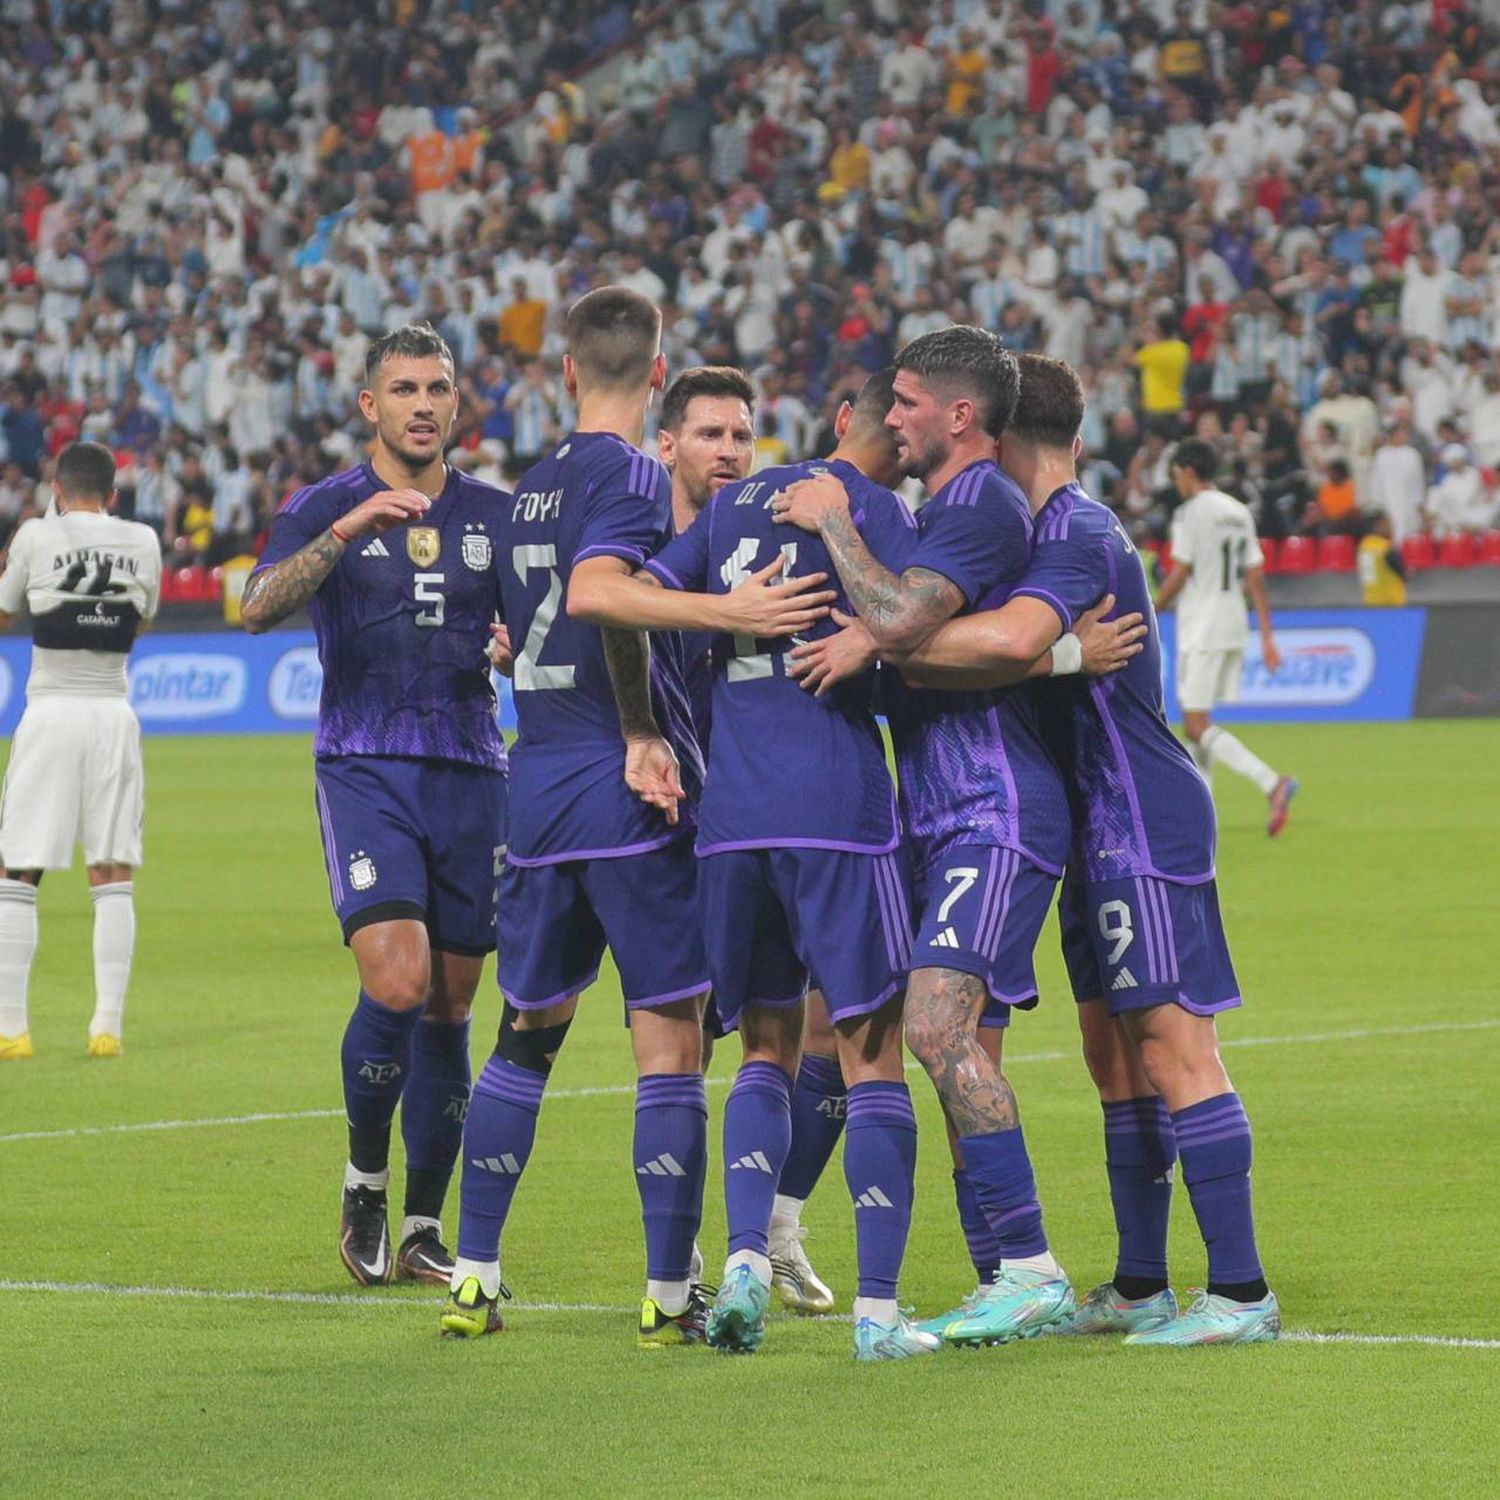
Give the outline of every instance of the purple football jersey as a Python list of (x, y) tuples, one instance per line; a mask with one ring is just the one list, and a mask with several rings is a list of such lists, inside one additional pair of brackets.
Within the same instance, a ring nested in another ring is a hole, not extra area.
[[(872, 706), (873, 670), (818, 699), (786, 675), (786, 655), (798, 638), (774, 640), (722, 635), (713, 638), (712, 733), (697, 850), (701, 854), (756, 848), (817, 848), (879, 854), (895, 848), (899, 835), (891, 780)], [(726, 594), (781, 552), (787, 559), (783, 577), (836, 573), (823, 540), (772, 520), (769, 507), (775, 494), (797, 480), (831, 469), (847, 487), (856, 526), (879, 562), (900, 574), (917, 542), (915, 524), (899, 498), (841, 461), (769, 468), (717, 492), (694, 524), (645, 566), (662, 584), (695, 592)], [(836, 628), (826, 619), (806, 633), (807, 640), (830, 633)]]
[(684, 681), (682, 640), (675, 631), (652, 635), (651, 688), (657, 723), (677, 752), (687, 798), (677, 828), (634, 796), (623, 780), (624, 744), (599, 628), (569, 616), (565, 602), (574, 565), (593, 556), (617, 557), (636, 568), (671, 537), (670, 479), (660, 464), (611, 433), (574, 433), (524, 475), (496, 531), (504, 614), (516, 654), (514, 686), (519, 733), (511, 752), (512, 815), (508, 858), (517, 865), (537, 865), (584, 858), (618, 857), (662, 846), (692, 827), (703, 774)]
[[(510, 497), (505, 492), (450, 468), (446, 484), (422, 520), (351, 541), (309, 605), (324, 676), (315, 746), (316, 754), (431, 758), (505, 769), (506, 757), (485, 650), (501, 601), (492, 540)], [(363, 464), (294, 493), (278, 512), (256, 571), (292, 555), (373, 494), (391, 488)]]
[(1210, 880), (1214, 872), (1216, 828), (1212, 796), (1186, 751), (1168, 726), (1163, 705), (1160, 636), (1141, 559), (1112, 512), (1070, 483), (1057, 491), (1038, 515), (1032, 563), (1013, 593), (1039, 598), (1053, 607), (1068, 629), (1107, 593), (1116, 595), (1115, 615), (1142, 612), (1150, 628), (1142, 650), (1122, 672), (1100, 680), (1069, 676), (1037, 685), (1043, 733), (1063, 767), (1078, 833), (1075, 844), (1082, 878), (1093, 884), (1129, 876), (1152, 876), (1186, 885)]
[[(912, 690), (893, 678), (885, 684), (885, 698), (900, 775), (901, 804), (908, 835), (913, 839), (919, 868), (934, 859), (948, 844), (963, 843), (1012, 848), (1051, 873), (1061, 873), (1069, 842), (1068, 806), (1059, 770), (1041, 737), (1034, 698), (1029, 686), (993, 692)], [(998, 608), (1024, 573), (1030, 554), (1032, 529), (1028, 503), (1013, 481), (990, 460), (980, 460), (955, 475), (918, 513), (920, 539), (907, 565), (940, 573), (961, 588), (970, 609)]]

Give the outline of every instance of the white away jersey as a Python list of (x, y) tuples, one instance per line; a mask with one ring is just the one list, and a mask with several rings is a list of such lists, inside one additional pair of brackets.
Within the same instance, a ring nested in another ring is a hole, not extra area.
[(28, 699), (39, 694), (124, 695), (127, 689), (126, 660), (139, 628), (153, 617), (158, 605), (161, 574), (161, 545), (150, 527), (100, 512), (77, 511), (29, 520), (16, 532), (0, 587), (0, 611), (13, 616), (27, 608), (32, 617), (33, 657), (27, 689)]
[(1242, 650), (1250, 630), (1242, 581), (1250, 570), (1264, 565), (1250, 511), (1242, 502), (1219, 490), (1204, 490), (1179, 506), (1172, 519), (1170, 542), (1173, 559), (1192, 569), (1178, 601), (1178, 651)]

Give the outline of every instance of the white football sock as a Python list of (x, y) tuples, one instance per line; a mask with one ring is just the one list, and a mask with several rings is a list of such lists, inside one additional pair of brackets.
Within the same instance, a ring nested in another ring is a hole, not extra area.
[(687, 1310), (689, 1299), (689, 1282), (685, 1280), (679, 1281), (671, 1281), (648, 1279), (646, 1286), (646, 1296), (657, 1303), (665, 1315), (675, 1318)]
[(30, 971), (38, 940), (37, 905), (37, 888), (23, 881), (0, 879), (0, 1035), (17, 1038), (28, 1031), (27, 1001)]
[(726, 1261), (725, 1270), (726, 1279), (733, 1270), (742, 1265), (748, 1266), (756, 1278), (769, 1288), (772, 1280), (772, 1271), (768, 1256), (748, 1249), (732, 1253)]
[(501, 1278), (499, 1260), (484, 1262), (458, 1257), (450, 1281), (450, 1290), (457, 1294), (465, 1280), (471, 1277), (477, 1278), (484, 1296), (490, 1299), (498, 1298)]
[(350, 1163), (346, 1165), (344, 1184), (345, 1189), (360, 1186), (384, 1191), (388, 1188), (390, 1173), (388, 1168), (376, 1173), (362, 1172)]
[(96, 1005), (89, 1027), (90, 1038), (105, 1033), (119, 1037), (122, 1033), (123, 1008), (131, 970), (136, 930), (132, 880), (92, 886), (91, 894), (95, 909), (93, 939)]
[(796, 1229), (800, 1224), (800, 1217), (805, 1201), (779, 1194), (774, 1197), (771, 1224), (771, 1231)]
[(1200, 743), (1188, 740), (1187, 745), (1195, 765), (1205, 781), (1212, 786), (1212, 759), (1206, 748)]
[(1062, 1276), (1062, 1270), (1052, 1253), (1048, 1250), (1032, 1256), (1012, 1259), (1002, 1259), (1001, 1264), (1001, 1272), (1017, 1270), (1035, 1271), (1049, 1276)]
[(693, 1244), (689, 1273), (689, 1282), (702, 1282), (705, 1261), (696, 1238)]
[(441, 1221), (435, 1218), (420, 1216), (405, 1216), (402, 1222), (398, 1246), (405, 1243), (412, 1235), (425, 1228), (432, 1228), (441, 1239)]
[(853, 1316), (856, 1323), (864, 1318), (869, 1318), (882, 1325), (887, 1326), (893, 1325), (897, 1322), (899, 1314), (896, 1300), (865, 1297), (855, 1297), (853, 1307)]
[(1260, 759), (1232, 734), (1218, 726), (1210, 726), (1202, 737), (1201, 744), (1213, 763), (1221, 764), (1254, 782), (1265, 795), (1270, 795), (1280, 778), (1277, 772)]

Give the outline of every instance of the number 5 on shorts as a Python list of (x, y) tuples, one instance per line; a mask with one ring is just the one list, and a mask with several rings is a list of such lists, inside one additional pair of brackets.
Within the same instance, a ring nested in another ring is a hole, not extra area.
[(1098, 912), (1098, 926), (1102, 938), (1112, 945), (1106, 957), (1106, 966), (1115, 967), (1134, 939), (1131, 911), (1129, 905), (1123, 900), (1114, 899), (1102, 903)]

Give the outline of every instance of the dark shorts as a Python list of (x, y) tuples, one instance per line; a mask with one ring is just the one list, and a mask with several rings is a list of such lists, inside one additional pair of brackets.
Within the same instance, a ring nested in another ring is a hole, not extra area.
[(1032, 1009), (1038, 1000), (1033, 954), (1056, 887), (1057, 879), (1012, 849), (982, 845), (952, 845), (931, 860), (917, 879), (918, 905), (921, 917), (913, 949), (912, 968), (948, 968), (980, 977), (990, 996), (980, 1024), (999, 1028), (1008, 1025), (1012, 1008)]
[(1145, 875), (1087, 884), (1066, 877), (1058, 906), (1063, 954), (1076, 1001), (1107, 1000), (1111, 1014), (1171, 1003), (1202, 1016), (1238, 1006), (1241, 999), (1223, 928), (1215, 882), (1185, 885)]
[(901, 852), (880, 855), (820, 849), (774, 848), (722, 852), (700, 859), (700, 909), (716, 1003), (724, 1024), (734, 1027), (745, 1005), (784, 1007), (800, 1003), (810, 984), (823, 991), (831, 1018), (837, 1022), (874, 1012), (904, 988), (911, 936), (907, 873)]
[(331, 895), (347, 943), (354, 931), (383, 920), (424, 920), (434, 949), (477, 956), (495, 948), (496, 880), (506, 841), (507, 781), (503, 771), (448, 761), (366, 756), (319, 757), (315, 766), (316, 799)]
[(615, 960), (627, 1009), (649, 1008), (704, 993), (709, 985), (696, 905), (697, 863), (687, 836), (663, 847), (614, 859), (597, 858), (531, 866), (504, 865), (500, 881), (497, 976), (502, 994), (518, 1009), (542, 1009), (583, 991), (595, 981), (607, 947)]

